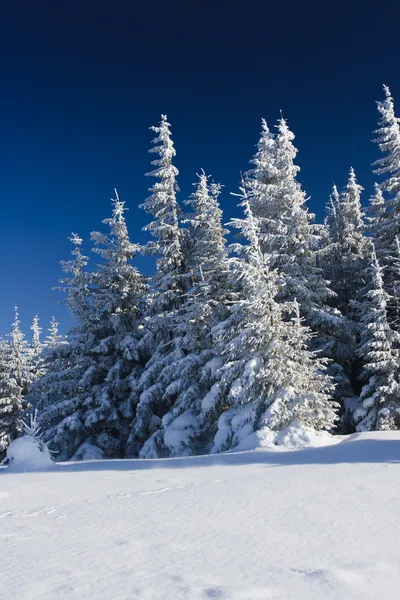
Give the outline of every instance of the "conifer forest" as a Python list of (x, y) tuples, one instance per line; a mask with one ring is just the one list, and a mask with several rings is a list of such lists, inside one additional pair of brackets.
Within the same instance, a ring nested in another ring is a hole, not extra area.
[[(30, 337), (23, 334), (17, 308), (10, 332), (0, 340), (0, 458), (4, 458), (8, 445), (23, 433), (23, 424), (33, 416), (44, 442), (59, 461), (93, 458), (162, 458), (217, 453), (236, 448), (245, 437), (259, 430), (281, 431), (294, 424), (338, 434), (400, 429), (400, 123), (389, 88), (384, 87), (383, 99), (377, 103), (378, 122), (374, 137), (377, 158), (371, 168), (376, 175), (375, 189), (364, 191), (350, 165), (346, 187), (332, 189), (323, 223), (317, 223), (308, 208), (307, 192), (302, 187), (292, 131), (283, 116), (271, 127), (263, 119), (255, 153), (238, 177), (238, 190), (232, 190), (241, 209), (240, 219), (223, 215), (218, 201), (222, 186), (200, 168), (191, 196), (181, 199), (171, 126), (164, 114), (154, 131), (150, 152), (149, 193), (140, 206), (148, 217), (146, 245), (135, 244), (135, 231), (128, 231), (125, 214), (130, 199), (120, 199), (116, 190), (108, 217), (92, 232), (89, 245), (76, 233), (70, 234), (71, 255), (61, 262), (62, 275), (57, 286), (75, 324), (65, 336), (54, 318), (44, 334), (38, 316), (33, 320)], [(134, 262), (139, 253), (155, 256), (156, 271), (151, 277), (141, 274)]]

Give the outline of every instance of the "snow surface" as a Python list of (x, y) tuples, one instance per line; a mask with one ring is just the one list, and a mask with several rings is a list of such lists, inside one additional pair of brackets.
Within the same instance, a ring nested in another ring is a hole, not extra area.
[[(212, 598), (227, 600), (398, 600), (400, 591), (400, 432), (353, 435), (333, 445), (293, 450), (259, 450), (191, 458), (156, 460), (91, 461), (59, 464), (42, 472), (18, 473), (5, 469), (0, 471), (0, 600), (134, 600), (206, 600)], [(298, 444), (295, 434), (289, 443)]]

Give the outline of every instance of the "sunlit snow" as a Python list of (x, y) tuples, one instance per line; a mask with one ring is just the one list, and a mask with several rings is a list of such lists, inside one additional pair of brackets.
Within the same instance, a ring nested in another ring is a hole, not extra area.
[(359, 434), (335, 440), (333, 445), (282, 450), (286, 446), (298, 447), (307, 442), (316, 445), (324, 439), (313, 439), (295, 432), (280, 440), (279, 451), (265, 449), (201, 457), (155, 460), (91, 461), (59, 464), (42, 472), (18, 473), (0, 470), (0, 598), (24, 600), (197, 600), (215, 598), (227, 600), (398, 600), (400, 585), (400, 432)]

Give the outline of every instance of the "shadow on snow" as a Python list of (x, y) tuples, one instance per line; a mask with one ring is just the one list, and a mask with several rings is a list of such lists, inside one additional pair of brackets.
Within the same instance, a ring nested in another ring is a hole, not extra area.
[(125, 459), (88, 461), (59, 463), (43, 472), (55, 472), (114, 471), (132, 471), (154, 469), (173, 469), (211, 466), (216, 465), (236, 466), (241, 465), (266, 465), (275, 467), (284, 466), (315, 465), (323, 465), (361, 463), (371, 464), (376, 463), (400, 463), (400, 436), (396, 439), (386, 439), (384, 433), (381, 438), (365, 439), (365, 435), (355, 434), (334, 445), (290, 451), (284, 450), (270, 451), (266, 450), (239, 452), (232, 452), (202, 456), (162, 459)]

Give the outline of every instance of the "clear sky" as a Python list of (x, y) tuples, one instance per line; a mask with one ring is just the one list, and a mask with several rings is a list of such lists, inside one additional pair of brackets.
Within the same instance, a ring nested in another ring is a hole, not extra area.
[[(101, 220), (108, 216), (114, 186), (129, 209), (127, 219), (132, 241), (146, 242), (146, 235), (140, 231), (149, 218), (137, 207), (145, 198), (150, 181), (143, 175), (149, 168), (150, 125), (158, 123), (160, 113), (166, 113), (171, 122), (180, 173), (181, 201), (187, 197), (201, 167), (225, 186), (222, 201), (226, 222), (234, 213), (237, 200), (228, 193), (237, 190), (240, 170), (246, 169), (257, 142), (261, 117), (265, 117), (272, 129), (281, 109), (296, 136), (301, 183), (311, 197), (310, 206), (321, 221), (333, 181), (343, 187), (350, 166), (354, 167), (366, 199), (372, 188), (371, 162), (378, 157), (378, 149), (370, 142), (377, 118), (375, 102), (383, 97), (382, 84), (389, 84), (400, 112), (400, 41), (399, 28), (400, 6), (398, 0), (375, 2), (355, 0), (329, 2), (248, 0), (240, 2), (223, 0), (148, 1), (90, 0), (59, 2), (52, 0), (14, 0), (2, 3), (0, 13), (1, 79), (0, 108), (1, 229), (0, 242), (0, 333), (8, 330), (13, 317), (13, 306), (18, 303), (25, 331), (37, 312), (44, 327), (54, 313), (66, 330), (71, 322), (66, 308), (58, 305), (60, 295), (50, 290), (60, 276), (59, 261), (70, 254), (69, 233), (75, 230), (86, 240), (85, 249), (90, 253), (89, 231), (101, 228)], [(149, 272), (148, 259), (138, 258), (137, 266)]]

